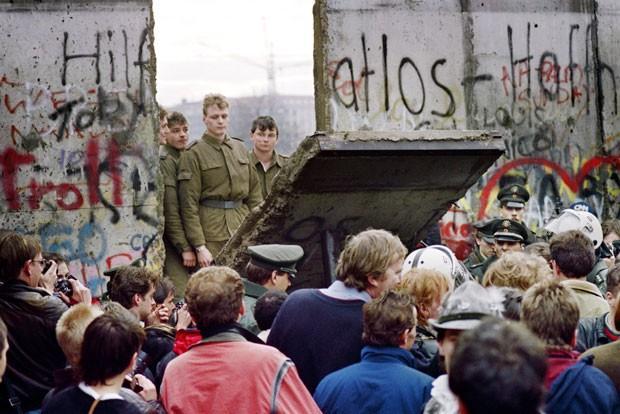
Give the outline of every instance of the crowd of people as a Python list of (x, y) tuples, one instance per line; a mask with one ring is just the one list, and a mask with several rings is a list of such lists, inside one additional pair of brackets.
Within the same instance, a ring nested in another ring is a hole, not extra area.
[(620, 413), (620, 266), (615, 264), (620, 248), (620, 220), (600, 221), (581, 206), (566, 210), (538, 232), (530, 231), (522, 220), (529, 194), (522, 183), (509, 182), (497, 193), (501, 217), (474, 223), (475, 247), (470, 257), (461, 263), (446, 246), (433, 245), (409, 251), (396, 234), (380, 229), (368, 229), (345, 239), (330, 286), (314, 289), (298, 289), (287, 295), (305, 255), (302, 246), (277, 244), (250, 246), (244, 274), (213, 263), (213, 259), (252, 208), (269, 196), (272, 180), (287, 160), (274, 150), (279, 133), (272, 117), (258, 117), (251, 126), (252, 150), (227, 134), (229, 104), (222, 95), (208, 95), (204, 101), (205, 135), (187, 148), (187, 122), (181, 113), (162, 111), (160, 164), (164, 182), (165, 240), (166, 258), (162, 275), (140, 262), (110, 270), (106, 298), (93, 298), (88, 288), (70, 274), (67, 260), (58, 254), (43, 252), (37, 239), (7, 230), (0, 235), (0, 412), (5, 413), (385, 413)]

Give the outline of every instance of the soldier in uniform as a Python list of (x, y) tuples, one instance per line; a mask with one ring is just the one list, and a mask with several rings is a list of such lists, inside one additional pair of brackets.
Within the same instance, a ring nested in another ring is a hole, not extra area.
[(242, 140), (230, 137), (227, 133), (229, 110), (229, 104), (223, 95), (212, 94), (205, 97), (203, 103), (203, 120), (207, 129), (202, 138), (195, 142), (182, 155), (179, 162), (178, 176), (179, 194), (183, 224), (188, 241), (196, 251), (199, 267), (209, 266), (215, 256), (230, 238), (250, 211), (262, 202), (260, 185), (256, 171), (252, 166)]
[(528, 234), (527, 229), (521, 222), (515, 220), (505, 219), (496, 220), (496, 225), (494, 234), (495, 244), (495, 251), (498, 258), (502, 256), (504, 253), (512, 251), (523, 251)]
[(249, 153), (251, 163), (255, 167), (260, 181), (262, 194), (263, 198), (266, 198), (267, 194), (270, 193), (273, 179), (281, 169), (288, 158), (278, 153), (275, 148), (278, 138), (278, 128), (274, 119), (270, 116), (260, 116), (253, 121), (251, 128), (251, 139), (253, 146)]
[(528, 228), (524, 221), (524, 213), (526, 204), (530, 197), (528, 190), (523, 185), (517, 184), (510, 184), (500, 189), (497, 198), (500, 204), (500, 218), (514, 220), (522, 223), (528, 232), (528, 236), (525, 241), (525, 244), (530, 244), (537, 241), (535, 234)]
[(494, 220), (490, 219), (487, 219), (476, 222), (471, 226), (475, 229), (473, 235), (474, 241), (474, 246), (473, 250), (463, 263), (466, 268), (471, 271), (472, 268), (483, 263), (486, 259), (495, 254), (494, 247), (494, 239), (493, 235), (494, 231)]
[(251, 331), (257, 334), (260, 330), (257, 325), (253, 314), (256, 301), (261, 295), (269, 290), (278, 290), (284, 292), (289, 288), (297, 272), (296, 265), (304, 255), (303, 247), (296, 245), (290, 245), (270, 244), (268, 245), (259, 245), (248, 247), (250, 259), (246, 267), (246, 278), (244, 282), (245, 292), (244, 299), (245, 313), (240, 320), (240, 324)]
[(196, 266), (196, 256), (185, 235), (180, 214), (177, 187), (177, 169), (180, 156), (185, 149), (188, 141), (188, 124), (186, 119), (180, 112), (173, 112), (167, 117), (168, 132), (166, 136), (166, 144), (160, 146), (160, 166), (164, 183), (164, 216), (165, 220), (163, 237), (165, 248), (164, 274), (171, 279), (175, 287), (175, 299), (182, 299), (190, 271)]

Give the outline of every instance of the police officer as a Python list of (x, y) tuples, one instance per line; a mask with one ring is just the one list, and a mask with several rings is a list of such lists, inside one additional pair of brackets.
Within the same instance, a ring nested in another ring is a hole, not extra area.
[(504, 253), (512, 251), (523, 251), (528, 234), (527, 229), (521, 222), (515, 220), (505, 219), (500, 219), (495, 221), (496, 225), (494, 235), (496, 257), (501, 257)]
[(263, 199), (271, 192), (272, 182), (274, 178), (284, 165), (288, 158), (278, 153), (275, 149), (277, 143), (279, 131), (275, 121), (271, 116), (259, 116), (252, 123), (250, 136), (253, 146), (249, 153), (250, 160), (252, 164), (256, 169), (260, 182)]
[(203, 120), (207, 129), (201, 139), (192, 144), (188, 150), (183, 153), (179, 162), (178, 180), (182, 219), (187, 239), (196, 251), (198, 266), (203, 267), (209, 266), (215, 256), (230, 238), (250, 211), (262, 202), (260, 184), (255, 170), (250, 163), (247, 151), (242, 140), (230, 137), (227, 133), (229, 118), (229, 104), (223, 95), (213, 94), (205, 96), (203, 103)]
[(469, 270), (473, 266), (481, 263), (489, 257), (494, 255), (494, 240), (493, 236), (494, 228), (494, 219), (485, 219), (474, 223), (472, 226), (474, 229), (473, 235), (474, 241), (474, 247), (471, 253), (465, 260), (463, 263)]
[(164, 274), (171, 279), (175, 287), (175, 298), (178, 300), (183, 298), (185, 288), (190, 272), (196, 265), (196, 256), (186, 237), (181, 219), (178, 199), (177, 184), (177, 170), (180, 156), (187, 146), (188, 138), (188, 124), (186, 119), (180, 112), (172, 112), (167, 118), (167, 132), (165, 138), (166, 143), (160, 146), (160, 167), (164, 184), (164, 232), (163, 237), (166, 255), (164, 265)]
[(523, 224), (528, 232), (528, 236), (525, 241), (525, 244), (530, 244), (536, 242), (537, 240), (533, 232), (525, 225), (524, 216), (525, 206), (530, 197), (528, 190), (523, 185), (517, 184), (510, 184), (500, 189), (497, 198), (500, 204), (500, 218), (515, 220)]
[(245, 312), (240, 321), (243, 326), (255, 333), (259, 332), (253, 315), (255, 303), (260, 296), (268, 290), (275, 290), (286, 291), (290, 286), (297, 272), (296, 267), (304, 255), (303, 247), (296, 245), (267, 244), (248, 247), (250, 259), (246, 267), (246, 278), (244, 282), (245, 291), (244, 302)]

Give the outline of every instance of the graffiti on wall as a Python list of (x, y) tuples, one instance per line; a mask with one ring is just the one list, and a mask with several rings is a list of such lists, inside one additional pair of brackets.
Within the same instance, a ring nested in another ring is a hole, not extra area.
[[(586, 200), (601, 217), (620, 217), (620, 180), (618, 176), (620, 137), (617, 75), (620, 57), (599, 44), (592, 16), (586, 13), (568, 13), (557, 19), (513, 13), (478, 13), (471, 24), (471, 50), (463, 46), (464, 31), (460, 13), (451, 16), (412, 12), (405, 19), (403, 10), (374, 10), (378, 15), (394, 13), (392, 28), (378, 32), (362, 24), (354, 17), (333, 16), (342, 39), (328, 45), (325, 74), (328, 97), (330, 127), (336, 130), (359, 129), (383, 130), (448, 129), (485, 129), (503, 131), (506, 154), (490, 169), (458, 204), (467, 211), (467, 221), (454, 212), (446, 214), (441, 227), (444, 240), (459, 246), (471, 220), (497, 215), (496, 195), (501, 177), (506, 174), (517, 174), (523, 178), (532, 195), (526, 211), (526, 220), (535, 230), (576, 199)], [(441, 33), (423, 30), (425, 24), (443, 27)], [(403, 19), (412, 23), (407, 25), (396, 24)]]
[[(1, 184), (0, 211), (4, 228), (38, 236), (45, 251), (61, 253), (69, 259), (71, 272), (79, 276), (98, 295), (106, 289), (103, 271), (144, 256), (151, 264), (161, 262), (161, 248), (158, 236), (157, 169), (158, 158), (155, 140), (155, 105), (152, 91), (148, 11), (142, 9), (126, 14), (122, 24), (113, 21), (114, 11), (100, 13), (92, 24), (80, 24), (95, 18), (74, 10), (75, 23), (66, 23), (62, 15), (53, 11), (41, 12), (49, 22), (49, 27), (41, 28), (32, 37), (42, 37), (41, 50), (33, 50), (32, 55), (18, 53), (22, 43), (3, 40), (7, 58), (0, 68), (0, 171)], [(30, 13), (23, 13), (7, 27), (15, 31), (12, 37), (19, 39), (19, 18), (27, 20)]]

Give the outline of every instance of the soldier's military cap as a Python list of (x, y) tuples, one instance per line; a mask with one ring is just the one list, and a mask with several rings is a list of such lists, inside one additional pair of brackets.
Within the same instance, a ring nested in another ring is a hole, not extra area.
[(250, 256), (250, 263), (263, 268), (271, 270), (275, 270), (288, 273), (293, 279), (297, 272), (296, 266), (298, 261), (305, 255), (302, 246), (296, 245), (266, 244), (268, 245), (259, 245), (248, 247), (248, 252)]
[(519, 222), (513, 220), (507, 219), (497, 219), (495, 224), (494, 239), (497, 241), (509, 241), (525, 243), (528, 237), (528, 233), (526, 227)]
[(512, 207), (519, 208), (523, 208), (530, 197), (529, 193), (525, 187), (519, 184), (512, 184), (502, 188), (499, 192), (497, 198), (502, 206)]
[(496, 224), (494, 219), (486, 219), (475, 222), (473, 225), (474, 228), (487, 243), (494, 244), (494, 233)]

